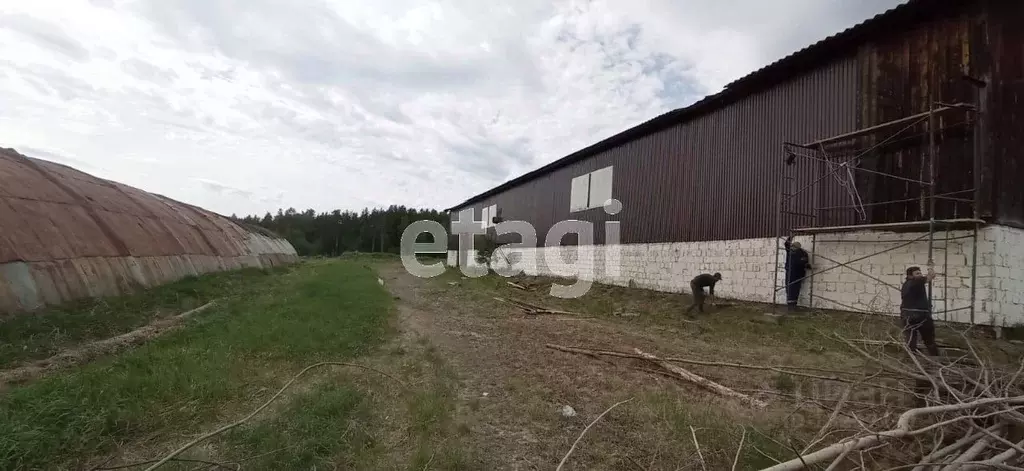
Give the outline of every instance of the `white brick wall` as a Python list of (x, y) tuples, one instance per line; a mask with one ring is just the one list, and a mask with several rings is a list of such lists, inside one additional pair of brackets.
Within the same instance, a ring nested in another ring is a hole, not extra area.
[[(897, 314), (900, 301), (899, 287), (904, 279), (906, 268), (916, 265), (925, 269), (928, 263), (928, 240), (925, 233), (860, 232), (837, 234), (820, 234), (812, 240), (808, 237), (803, 242), (808, 251), (813, 253), (814, 272), (832, 268), (826, 272), (817, 274), (805, 284), (801, 303), (806, 306), (813, 291), (815, 307)], [(972, 238), (967, 230), (935, 233), (933, 257), (935, 270), (941, 275), (934, 280), (932, 286), (936, 318), (957, 322), (970, 322)], [(979, 269), (976, 283), (975, 322), (987, 323), (981, 314), (991, 280), (982, 276)], [(990, 230), (986, 229), (978, 234), (979, 254), (984, 247), (983, 241)], [(853, 261), (846, 267), (838, 264)]]
[[(995, 317), (992, 322), (996, 325), (1012, 325), (1024, 322), (1024, 230), (999, 226), (995, 226), (985, 233), (985, 246), (989, 247), (988, 242), (994, 244), (994, 251), (989, 255), (979, 249), (979, 279), (984, 272), (987, 283), (986, 287), (991, 290), (991, 295), (985, 300), (987, 311)], [(985, 270), (980, 269), (984, 258)]]
[[(781, 240), (767, 238), (741, 240), (581, 247), (583, 258), (573, 246), (523, 249), (521, 263), (529, 275), (577, 276), (602, 283), (626, 286), (632, 281), (635, 286), (670, 292), (689, 292), (689, 279), (701, 273), (721, 272), (724, 280), (715, 289), (722, 297), (748, 301), (785, 303), (784, 290), (775, 291), (774, 286), (785, 280), (781, 271), (785, 256)], [(807, 306), (813, 293), (815, 307), (896, 315), (900, 301), (899, 287), (909, 265), (928, 266), (928, 238), (922, 233), (865, 232), (824, 234), (796, 238), (812, 256), (815, 275), (803, 283), (801, 305)], [(988, 226), (979, 231), (975, 299), (975, 323), (1010, 326), (1024, 323), (1024, 231), (1000, 226)], [(970, 322), (972, 240), (969, 231), (951, 231), (948, 235), (944, 232), (935, 233), (934, 267), (940, 275), (933, 283), (936, 318), (957, 322)], [(457, 267), (457, 252), (449, 251), (448, 264)], [(778, 253), (780, 270), (776, 281), (776, 249)]]

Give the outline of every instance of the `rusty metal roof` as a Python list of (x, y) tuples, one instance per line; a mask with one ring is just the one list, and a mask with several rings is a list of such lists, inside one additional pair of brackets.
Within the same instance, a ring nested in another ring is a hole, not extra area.
[(729, 105), (746, 96), (768, 88), (797, 74), (814, 68), (848, 53), (867, 40), (894, 27), (904, 27), (926, 21), (931, 15), (950, 8), (960, 7), (978, 0), (909, 0), (903, 4), (878, 14), (847, 29), (827, 37), (728, 84), (719, 93), (708, 96), (686, 107), (670, 111), (525, 174), (468, 199), (457, 205), (446, 209), (450, 211), (464, 207), (558, 169), (645, 136), (693, 119)]
[(22, 155), (12, 149), (0, 148), (0, 264), (13, 261), (38, 262), (94, 257), (194, 255), (225, 257), (250, 255), (246, 247), (247, 231), (225, 217), (193, 206), (122, 184), (98, 178), (67, 166)]

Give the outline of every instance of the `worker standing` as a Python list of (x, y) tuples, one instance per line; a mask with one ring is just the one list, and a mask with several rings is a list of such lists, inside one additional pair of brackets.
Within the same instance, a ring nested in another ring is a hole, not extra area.
[(939, 356), (935, 335), (935, 330), (931, 304), (928, 298), (927, 285), (936, 275), (933, 269), (929, 267), (927, 275), (923, 275), (919, 267), (913, 266), (906, 270), (907, 277), (901, 288), (901, 318), (904, 337), (907, 346), (913, 353), (918, 351), (917, 341), (918, 337), (922, 339), (930, 356)]
[(792, 312), (798, 309), (797, 305), (803, 281), (811, 267), (808, 255), (799, 242), (793, 242), (793, 236), (789, 236), (786, 240), (784, 245), (786, 252), (785, 270), (787, 307), (788, 311)]

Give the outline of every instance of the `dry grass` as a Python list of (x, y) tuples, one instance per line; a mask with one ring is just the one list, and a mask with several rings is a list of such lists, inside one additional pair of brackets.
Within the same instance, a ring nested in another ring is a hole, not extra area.
[[(744, 302), (706, 313), (695, 323), (681, 322), (681, 312), (691, 300), (685, 295), (597, 285), (582, 299), (555, 299), (545, 292), (553, 279), (518, 277), (511, 280), (496, 276), (466, 278), (454, 270), (430, 281), (411, 277), (396, 262), (378, 261), (377, 266), (389, 289), (416, 312), (403, 322), (430, 342), (461, 379), (457, 419), (473, 432), (461, 444), (463, 453), (483, 456), (480, 469), (549, 469), (557, 464), (586, 425), (609, 406), (632, 396), (636, 399), (617, 408), (589, 431), (562, 469), (701, 469), (689, 427), (695, 428), (707, 469), (730, 469), (742, 434), (747, 433), (736, 469), (757, 469), (796, 456), (829, 418), (831, 403), (814, 399), (840, 397), (847, 385), (769, 372), (705, 366), (685, 366), (688, 370), (734, 389), (750, 393), (770, 403), (768, 410), (756, 411), (732, 399), (724, 398), (662, 374), (644, 360), (596, 358), (545, 349), (547, 343), (631, 352), (634, 347), (661, 356), (760, 364), (780, 364), (855, 371), (870, 369), (845, 346), (822, 336), (821, 332), (841, 331), (846, 337), (879, 338), (899, 332), (890, 318), (819, 312), (779, 319), (764, 316), (765, 307)], [(858, 387), (849, 398), (851, 403), (903, 400), (897, 392)], [(519, 300), (581, 315), (531, 315), (494, 297)], [(1008, 358), (1015, 354), (1005, 345), (983, 340), (980, 346)], [(564, 404), (575, 408), (577, 416), (565, 418), (558, 411)], [(524, 291), (506, 282), (528, 287)]]

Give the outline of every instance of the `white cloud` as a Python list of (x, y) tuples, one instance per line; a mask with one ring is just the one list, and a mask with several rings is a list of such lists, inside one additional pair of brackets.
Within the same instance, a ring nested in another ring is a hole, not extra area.
[(769, 3), (758, 0), (589, 0), (486, 2), (464, 0), (412, 1), (138, 0), (39, 0), (0, 4), (0, 146), (69, 164), (85, 171), (224, 213), (252, 214), (284, 208), (328, 210), (397, 204), (442, 208), (668, 110), (688, 104), (767, 63), (902, 2), (898, 0), (781, 0)]

